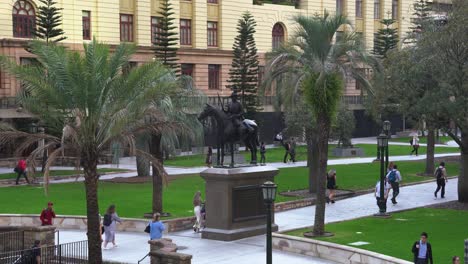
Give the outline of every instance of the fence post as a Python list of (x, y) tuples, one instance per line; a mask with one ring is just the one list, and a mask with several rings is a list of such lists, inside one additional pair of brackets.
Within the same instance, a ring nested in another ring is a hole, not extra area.
[(464, 263), (468, 263), (468, 239), (466, 239), (465, 242), (465, 250), (464, 259)]

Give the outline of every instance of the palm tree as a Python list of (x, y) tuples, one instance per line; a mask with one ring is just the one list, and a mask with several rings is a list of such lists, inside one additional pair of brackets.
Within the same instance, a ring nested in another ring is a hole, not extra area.
[[(170, 102), (170, 98), (177, 98), (181, 94), (176, 83), (174, 74), (159, 63), (153, 62), (134, 69), (127, 74), (121, 74), (123, 68), (128, 66), (129, 60), (136, 48), (132, 45), (121, 44), (111, 53), (109, 47), (94, 41), (89, 44), (85, 44), (83, 53), (68, 50), (63, 47), (54, 45), (49, 46), (36, 42), (31, 43), (31, 52), (36, 55), (39, 62), (37, 66), (19, 66), (4, 57), (0, 58), (1, 65), (22, 82), (24, 90), (17, 96), (23, 107), (47, 125), (49, 131), (57, 131), (61, 136), (42, 134), (30, 134), (4, 127), (0, 131), (0, 144), (6, 144), (11, 141), (20, 139), (22, 143), (18, 148), (18, 152), (27, 148), (44, 138), (47, 143), (43, 148), (36, 148), (27, 159), (33, 162), (44, 148), (55, 147), (48, 157), (44, 175), (46, 193), (50, 166), (63, 151), (72, 150), (76, 152), (84, 171), (87, 212), (89, 263), (102, 263), (102, 257), (99, 224), (98, 185), (99, 176), (97, 172), (98, 159), (113, 143), (118, 142), (129, 149), (131, 153), (135, 153), (135, 136), (142, 133), (160, 134), (169, 128), (189, 131), (186, 126), (168, 118), (161, 109), (161, 102)], [(148, 154), (140, 152), (146, 156), (163, 176), (164, 169), (157, 159)], [(46, 71), (48, 78), (43, 78)]]
[[(293, 35), (289, 42), (275, 50), (270, 54), (264, 86), (268, 88), (273, 87), (276, 91), (283, 90), (280, 94), (289, 93), (298, 95), (304, 99), (311, 112), (317, 127), (315, 136), (315, 140), (309, 140), (316, 143), (317, 161), (311, 161), (310, 164), (317, 164), (317, 193), (315, 219), (313, 233), (321, 236), (324, 232), (325, 201), (326, 185), (326, 172), (328, 157), (328, 142), (332, 120), (336, 114), (337, 109), (344, 86), (345, 75), (350, 75), (370, 89), (370, 84), (358, 69), (363, 67), (369, 62), (358, 35), (352, 32), (344, 32), (342, 37), (333, 42), (335, 35), (340, 27), (351, 29), (349, 21), (341, 15), (331, 16), (325, 11), (324, 15), (311, 17), (299, 16), (293, 18), (298, 26), (297, 30)], [(294, 96), (284, 96), (284, 98), (298, 98)]]

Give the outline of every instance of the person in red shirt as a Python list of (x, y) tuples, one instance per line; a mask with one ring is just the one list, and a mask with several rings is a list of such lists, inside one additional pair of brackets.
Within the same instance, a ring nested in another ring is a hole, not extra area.
[(56, 216), (54, 211), (52, 207), (53, 205), (53, 203), (52, 202), (48, 202), (48, 207), (46, 208), (41, 212), (40, 219), (42, 223), (42, 226), (51, 225), (53, 224), (53, 218), (57, 217)]
[(24, 177), (28, 184), (29, 184), (29, 181), (26, 174), (26, 162), (23, 157), (22, 159), (19, 160), (17, 165), (15, 169), (15, 172), (17, 172), (16, 186), (17, 184), (18, 186), (21, 175), (22, 176), (24, 176)]

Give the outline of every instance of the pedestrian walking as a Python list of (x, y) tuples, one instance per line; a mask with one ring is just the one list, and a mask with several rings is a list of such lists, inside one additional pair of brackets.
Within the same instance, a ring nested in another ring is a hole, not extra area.
[(437, 186), (437, 187), (434, 193), (435, 198), (437, 199), (437, 195), (440, 189), (441, 193), (441, 198), (445, 198), (445, 186), (448, 181), (447, 176), (447, 174), (445, 166), (445, 162), (440, 162), (439, 166), (438, 167), (435, 171), (434, 174), (436, 178)]
[(427, 241), (428, 235), (426, 232), (422, 232), (421, 237), (419, 241), (417, 241), (413, 244), (412, 251), (414, 255), (414, 263), (417, 264), (427, 264), (429, 263), (433, 264), (432, 248), (430, 243), (428, 242)]
[(208, 146), (208, 150), (205, 163), (206, 163), (207, 167), (210, 168), (212, 167), (212, 157), (213, 151), (211, 146)]
[(194, 232), (198, 233), (200, 229), (201, 225), (201, 203), (202, 205), (201, 192), (199, 191), (198, 190), (195, 194), (193, 199), (194, 213), (196, 217), (196, 221), (194, 225), (193, 226)]
[(107, 245), (110, 241), (113, 245), (113, 247), (117, 247), (117, 245), (115, 241), (115, 234), (117, 225), (117, 221), (118, 223), (122, 223), (122, 221), (118, 216), (116, 212), (116, 208), (115, 205), (110, 205), (105, 214), (103, 222), (105, 239), (104, 240), (104, 246), (103, 244), (104, 249), (108, 249)]
[(460, 257), (456, 256), (453, 256), (452, 259), (452, 264), (460, 264)]
[(152, 221), (149, 222), (150, 232), (150, 240), (159, 239), (163, 238), (162, 237), (163, 231), (165, 230), (165, 226), (164, 225), (160, 220), (160, 213), (155, 213), (154, 212)]
[(41, 213), (40, 218), (43, 227), (44, 226), (53, 225), (53, 218), (57, 217), (53, 209), (53, 203), (48, 201), (47, 208), (44, 208)]
[(414, 152), (416, 156), (418, 156), (419, 142), (419, 137), (416, 135), (414, 135), (412, 139), (411, 144), (412, 148), (413, 148), (410, 155), (413, 155)]
[(13, 263), (23, 263), (34, 264), (38, 264), (42, 263), (41, 260), (41, 241), (39, 240), (35, 240), (33, 245), (32, 248), (24, 252), (20, 259)]
[(290, 145), (290, 152), (289, 150), (290, 155), (290, 159), (294, 164), (296, 160), (296, 158), (295, 160), (296, 152), (296, 143), (294, 138), (292, 138)]
[(336, 179), (336, 170), (333, 169), (329, 171), (327, 175), (327, 189), (329, 190), (329, 194), (327, 197), (327, 203), (331, 202), (332, 204), (336, 202), (334, 200), (335, 192), (336, 188), (337, 190)]
[(30, 183), (27, 177), (26, 170), (27, 166), (26, 161), (24, 158), (21, 158), (18, 162), (16, 168), (15, 166), (14, 170), (17, 174), (16, 183), (17, 186), (19, 183), (19, 179), (20, 181), (21, 176), (23, 176), (28, 184)]
[(266, 161), (266, 156), (265, 158), (266, 151), (266, 147), (264, 142), (263, 141), (261, 142), (260, 151), (261, 156), (260, 163), (261, 165), (265, 165)]
[(393, 171), (393, 166), (395, 165), (394, 162), (390, 162), (388, 165), (387, 170), (387, 175), (392, 169)]
[(289, 142), (282, 142), (283, 146), (285, 150), (284, 160), (283, 158), (284, 163), (287, 163), (288, 161), (288, 154), (290, 157), (290, 150), (291, 146)]
[[(391, 188), (391, 186), (385, 178), (384, 183), (384, 196), (385, 204), (388, 197), (389, 192)], [(380, 189), (381, 191), (380, 185), (380, 181), (377, 181), (377, 183), (375, 187), (375, 193), (374, 193), (377, 203), (377, 205), (379, 205), (380, 195)]]
[(399, 187), (400, 183), (402, 180), (401, 174), (398, 170), (398, 168), (396, 164), (394, 164), (392, 170), (389, 171), (386, 176), (387, 180), (390, 184), (392, 189), (392, 198), (391, 200), (393, 204), (397, 204), (396, 197), (398, 196), (399, 192)]

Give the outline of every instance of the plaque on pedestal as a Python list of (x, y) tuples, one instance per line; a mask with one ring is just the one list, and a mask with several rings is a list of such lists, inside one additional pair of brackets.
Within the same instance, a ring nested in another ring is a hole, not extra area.
[[(248, 166), (250, 167), (227, 168), (210, 168), (200, 173), (206, 184), (205, 204), (206, 212), (206, 227), (202, 232), (202, 238), (226, 241), (230, 241), (266, 233), (266, 206), (263, 201), (261, 186), (265, 181), (274, 181), (274, 176), (278, 174), (278, 169), (267, 166)], [(278, 226), (273, 224), (272, 230), (277, 232)], [(274, 224), (274, 213), (271, 220)]]

